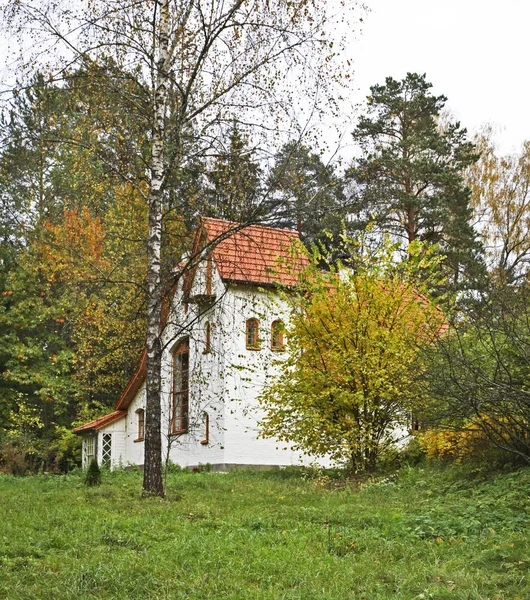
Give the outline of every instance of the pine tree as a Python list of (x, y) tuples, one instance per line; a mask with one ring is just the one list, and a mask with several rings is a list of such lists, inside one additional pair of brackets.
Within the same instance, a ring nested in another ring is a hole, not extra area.
[(463, 172), (479, 158), (475, 146), (466, 140), (466, 130), (461, 128), (459, 123), (441, 122), (441, 112), (447, 100), (444, 95), (436, 96), (430, 92), (432, 86), (423, 75), (410, 73), (400, 82), (388, 76), (384, 85), (372, 85), (366, 114), (361, 117), (352, 136), (364, 153), (355, 161), (347, 172), (348, 180), (356, 184), (354, 208), (352, 217), (357, 227), (363, 229), (370, 221), (383, 231), (403, 240), (404, 249), (416, 239), (432, 244), (439, 244), (440, 252), (446, 256), (445, 265), (451, 289), (461, 288), (467, 279), (476, 279), (482, 271), (480, 256), (481, 248), (471, 223), (470, 192), (464, 181)]
[(342, 230), (343, 220), (346, 215), (344, 190), (342, 181), (337, 175), (332, 165), (323, 163), (321, 156), (306, 146), (297, 142), (288, 142), (277, 154), (275, 164), (269, 179), (269, 184), (274, 195), (270, 212), (275, 215), (275, 221), (278, 226), (296, 229), (305, 243), (321, 241), (326, 238), (324, 232), (331, 233), (335, 239)]
[(238, 222), (244, 222), (252, 220), (258, 216), (260, 201), (260, 165), (253, 160), (253, 153), (247, 141), (235, 122), (229, 133), (228, 146), (227, 151), (216, 158), (213, 169), (206, 174), (209, 185), (205, 192), (205, 214)]

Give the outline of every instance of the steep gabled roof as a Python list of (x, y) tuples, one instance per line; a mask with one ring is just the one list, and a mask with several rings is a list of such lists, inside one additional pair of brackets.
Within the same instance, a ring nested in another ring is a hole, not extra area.
[(135, 397), (138, 391), (145, 380), (147, 371), (146, 364), (146, 351), (144, 350), (140, 358), (140, 360), (134, 372), (116, 403), (115, 407), (116, 411), (125, 410), (127, 409)]
[(222, 279), (229, 282), (263, 285), (296, 285), (298, 273), (309, 264), (308, 258), (301, 252), (292, 252), (300, 242), (298, 232), (257, 225), (243, 227), (235, 222), (211, 218), (203, 218), (198, 236), (203, 246), (213, 245), (211, 253)]

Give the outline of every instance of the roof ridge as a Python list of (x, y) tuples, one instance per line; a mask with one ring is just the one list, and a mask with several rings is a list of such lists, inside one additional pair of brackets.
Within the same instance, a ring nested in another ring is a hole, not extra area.
[(296, 234), (299, 238), (299, 233), (297, 230), (280, 227), (276, 227), (272, 225), (268, 225), (260, 223), (257, 223), (245, 225), (236, 221), (226, 220), (228, 219), (222, 219), (215, 217), (201, 217), (201, 221), (215, 221), (219, 223), (230, 224), (236, 226), (244, 226), (235, 233), (244, 233), (245, 230), (251, 228), (257, 228), (264, 229), (272, 231), (289, 233), (290, 234)]

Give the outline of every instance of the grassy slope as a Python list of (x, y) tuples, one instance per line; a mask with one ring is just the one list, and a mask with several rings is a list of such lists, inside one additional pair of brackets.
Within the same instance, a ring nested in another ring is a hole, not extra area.
[(0, 478), (0, 598), (17, 599), (222, 599), (363, 599), (463, 598), (530, 599), (530, 468), (479, 482), (457, 470), (404, 469), (398, 478), (355, 489), (329, 489), (317, 483), (276, 473), (180, 474), (170, 476), (168, 501), (139, 499), (141, 479), (137, 473), (108, 474), (101, 488), (87, 489), (77, 477)]

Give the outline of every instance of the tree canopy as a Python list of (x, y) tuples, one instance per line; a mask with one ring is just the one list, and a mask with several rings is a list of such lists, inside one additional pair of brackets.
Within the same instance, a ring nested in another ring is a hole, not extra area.
[(330, 234), (334, 244), (338, 244), (340, 235), (344, 228), (344, 220), (347, 215), (343, 179), (337, 174), (333, 165), (325, 163), (320, 155), (305, 145), (293, 141), (284, 145), (276, 155), (274, 165), (269, 178), (269, 187), (271, 198), (267, 203), (270, 207), (268, 218), (272, 218), (278, 226), (297, 230), (305, 244), (317, 242), (329, 242)]
[(477, 137), (477, 146), (481, 153), (481, 159), (467, 169), (466, 180), (472, 191), (471, 201), (480, 234), (486, 251), (486, 259), (491, 276), (500, 285), (513, 285), (527, 277), (530, 266), (530, 142), (526, 140), (519, 153), (501, 157), (496, 149), (491, 129), (487, 129)]
[(444, 263), (451, 288), (461, 288), (469, 279), (474, 280), (481, 274), (480, 252), (481, 248), (471, 222), (470, 191), (464, 181), (464, 171), (478, 159), (476, 148), (466, 138), (466, 130), (461, 128), (459, 123), (440, 119), (447, 97), (432, 95), (431, 86), (424, 75), (410, 73), (400, 82), (388, 76), (383, 85), (374, 85), (368, 98), (366, 114), (361, 116), (352, 137), (363, 152), (348, 169), (347, 176), (353, 186), (352, 219), (361, 230), (372, 221), (380, 230), (391, 234), (402, 241), (404, 249), (415, 240), (438, 245), (440, 253), (446, 256)]
[(500, 448), (530, 463), (530, 394), (528, 388), (530, 377), (530, 320), (528, 283), (519, 286), (492, 288), (472, 309), (467, 311), (465, 320), (457, 321), (452, 327), (448, 335), (435, 346), (428, 349), (426, 359), (429, 365), (426, 375), (426, 388), (432, 401), (425, 406), (424, 416), (431, 427), (462, 431), (479, 430), (486, 439)]
[(297, 294), (286, 296), (292, 305), (292, 320), (287, 329), (288, 354), (278, 376), (261, 398), (266, 415), (262, 423), (264, 436), (273, 436), (303, 451), (347, 462), (356, 470), (374, 470), (379, 455), (396, 441), (396, 430), (406, 428), (411, 412), (423, 398), (423, 391), (417, 377), (423, 369), (420, 358), (420, 348), (434, 340), (445, 323), (442, 314), (414, 288), (415, 278), (405, 279), (403, 269), (397, 269), (392, 258), (395, 246), (387, 243), (385, 251), (376, 253), (362, 264), (358, 263), (355, 270), (338, 268), (323, 272), (314, 265), (304, 274)]

